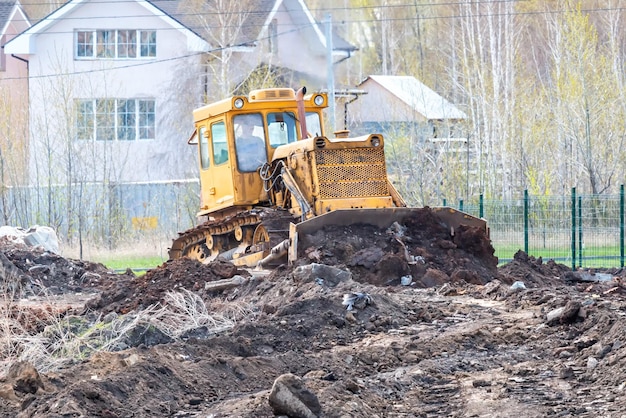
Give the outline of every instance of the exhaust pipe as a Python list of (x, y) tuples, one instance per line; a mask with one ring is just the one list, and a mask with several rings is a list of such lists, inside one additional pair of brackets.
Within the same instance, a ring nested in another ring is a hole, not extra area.
[(298, 114), (298, 118), (300, 123), (302, 135), (302, 139), (307, 138), (308, 134), (306, 123), (306, 114), (304, 106), (304, 96), (307, 92), (305, 85), (296, 92), (296, 98)]

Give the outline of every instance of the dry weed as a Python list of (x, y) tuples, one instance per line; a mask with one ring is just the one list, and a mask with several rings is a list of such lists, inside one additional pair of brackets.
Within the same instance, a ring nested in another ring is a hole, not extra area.
[(179, 291), (166, 293), (163, 304), (150, 308), (151, 314), (151, 323), (172, 338), (176, 338), (190, 330), (205, 327), (209, 333), (218, 333), (233, 327), (238, 320), (248, 316), (252, 313), (251, 307), (235, 303), (207, 305), (199, 295), (185, 289)]

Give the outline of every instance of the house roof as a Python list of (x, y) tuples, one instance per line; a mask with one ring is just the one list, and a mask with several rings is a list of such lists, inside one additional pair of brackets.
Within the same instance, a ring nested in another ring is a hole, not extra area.
[[(22, 54), (32, 54), (35, 48), (33, 40), (33, 37), (43, 32), (48, 28), (56, 23), (60, 19), (66, 16), (77, 7), (90, 0), (70, 0), (44, 18), (40, 20), (28, 29), (7, 43), (5, 47), (5, 53)], [(167, 22), (173, 27), (184, 33), (187, 37), (188, 47), (192, 50), (198, 50), (206, 49), (206, 43), (195, 34), (175, 20), (155, 7), (151, 2), (144, 0), (136, 0), (137, 3), (150, 11), (156, 16)]]
[(0, 1), (0, 27), (4, 28), (4, 27), (8, 21), (12, 11), (17, 1), (13, 0), (14, 1)]
[(451, 103), (415, 78), (411, 76), (394, 76), (372, 75), (358, 85), (362, 86), (369, 80), (373, 81), (405, 103), (415, 111), (422, 115), (429, 120), (458, 119), (467, 119), (467, 115)]
[[(215, 0), (206, 0), (191, 7), (189, 0), (136, 0), (136, 2), (187, 35), (188, 43), (191, 50), (202, 51), (220, 43), (204, 28), (220, 27), (233, 28), (232, 38), (229, 42), (231, 48), (245, 48), (254, 46), (256, 42), (267, 36), (267, 29), (281, 4), (292, 15), (292, 19), (299, 25), (314, 32), (315, 36), (325, 48), (326, 42), (325, 37), (303, 0), (251, 0), (227, 3), (245, 9), (245, 13), (235, 9), (228, 22), (228, 14), (217, 13), (214, 4)], [(9, 44), (8, 49), (11, 53), (28, 54), (33, 53), (32, 36), (44, 31), (75, 8), (90, 0), (70, 0), (50, 14), (39, 21)], [(335, 53), (348, 54), (357, 48), (333, 33), (333, 49)]]
[[(226, 26), (242, 28), (236, 35), (233, 41), (235, 46), (253, 46), (255, 42), (267, 36), (267, 27), (282, 4), (299, 27), (313, 29), (316, 37), (325, 47), (326, 43), (325, 36), (320, 29), (320, 25), (315, 20), (303, 0), (247, 0), (243, 2), (230, 2), (234, 5), (231, 22), (224, 22), (224, 16), (217, 13), (212, 0), (204, 1), (201, 5), (197, 5), (190, 8), (188, 0), (150, 0), (149, 2), (211, 44), (212, 40), (208, 38), (204, 28)], [(353, 51), (358, 49), (333, 32), (333, 50), (338, 51)], [(241, 17), (240, 23), (236, 20)], [(247, 11), (237, 10), (243, 8)]]
[(18, 0), (0, 0), (0, 36), (5, 34), (8, 26), (10, 22), (14, 17), (16, 13), (19, 13), (22, 17), (24, 21), (28, 22), (28, 19), (25, 13), (22, 9)]

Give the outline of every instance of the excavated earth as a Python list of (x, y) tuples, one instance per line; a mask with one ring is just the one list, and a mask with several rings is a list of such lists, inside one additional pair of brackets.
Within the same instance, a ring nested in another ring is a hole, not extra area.
[[(385, 230), (359, 225), (321, 230), (295, 266), (282, 265), (268, 273), (238, 268), (223, 259), (204, 265), (188, 259), (172, 260), (138, 277), (130, 271), (118, 275), (100, 264), (66, 258), (6, 241), (0, 242), (1, 277), (4, 285), (2, 358), (6, 359), (0, 372), (0, 416), (33, 417), (263, 417), (288, 416), (268, 401), (275, 381), (284, 374), (296, 375), (319, 407), (289, 416), (352, 417), (626, 417), (626, 325), (625, 272), (621, 270), (576, 271), (555, 262), (536, 259), (520, 251), (510, 263), (499, 266), (492, 247), (480, 229), (459, 228), (453, 237), (425, 211), (421, 216)], [(59, 361), (18, 351), (28, 337), (54, 339), (54, 335), (81, 335), (71, 327), (59, 333), (63, 323), (111, 324), (169, 305), (173, 294), (194, 295), (197, 312), (228, 316), (232, 321), (213, 326), (205, 321), (176, 333), (145, 321), (128, 328), (128, 335), (103, 349), (89, 349), (96, 344), (84, 339), (81, 357), (65, 357), (57, 351), (49, 355)], [(12, 327), (5, 324), (19, 324), (29, 334), (14, 343), (10, 341)], [(18, 356), (39, 361), (15, 361)]]

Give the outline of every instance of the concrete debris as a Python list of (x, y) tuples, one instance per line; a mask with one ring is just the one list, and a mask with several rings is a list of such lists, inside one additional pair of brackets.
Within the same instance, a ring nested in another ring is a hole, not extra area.
[(273, 410), (275, 415), (286, 415), (293, 418), (315, 418), (319, 417), (322, 411), (319, 401), (316, 395), (305, 386), (301, 378), (295, 375), (288, 373), (280, 376), (275, 380), (268, 400), (270, 405)]
[(315, 282), (319, 284), (325, 284), (331, 287), (333, 287), (342, 282), (350, 280), (352, 276), (351, 272), (337, 267), (325, 265), (325, 264), (312, 263), (307, 265), (297, 267), (293, 272), (293, 276), (297, 281), (306, 282)]
[(346, 306), (348, 311), (355, 309), (353, 308), (362, 309), (373, 302), (370, 295), (366, 293), (358, 293), (354, 293), (344, 294), (343, 298), (342, 305)]
[(510, 290), (513, 291), (525, 290), (526, 288), (525, 284), (521, 281), (516, 281), (511, 285)]
[(546, 321), (548, 325), (563, 324), (572, 323), (578, 318), (581, 307), (581, 303), (577, 301), (570, 300), (562, 307), (554, 309), (546, 314)]
[(57, 254), (60, 253), (58, 238), (53, 228), (46, 226), (35, 225), (27, 229), (19, 228), (21, 227), (0, 226), (0, 237), (7, 237), (8, 240), (17, 243), (24, 244), (30, 247), (40, 247), (47, 251)]
[(599, 362), (598, 361), (595, 357), (588, 357), (587, 362), (587, 368), (588, 370), (592, 370), (596, 368), (597, 367)]

